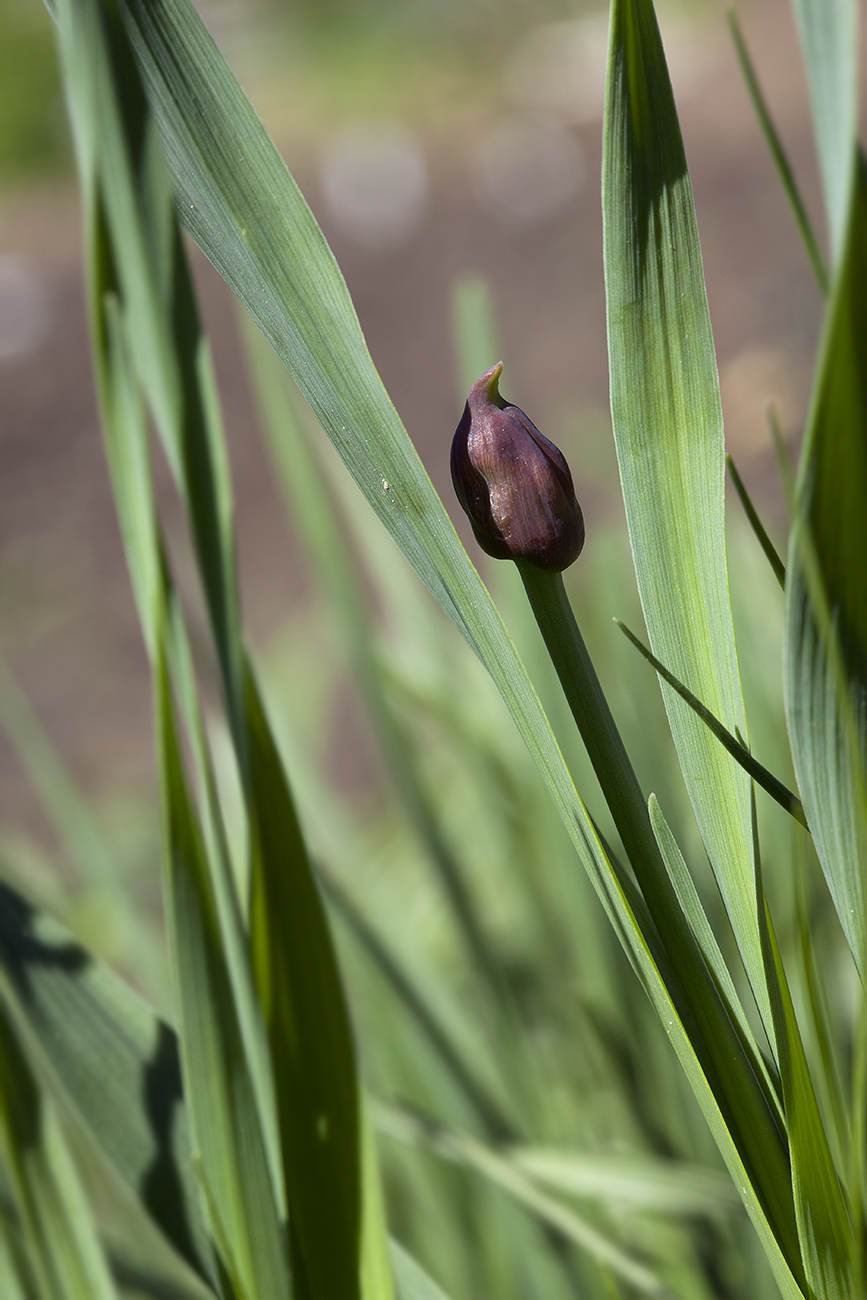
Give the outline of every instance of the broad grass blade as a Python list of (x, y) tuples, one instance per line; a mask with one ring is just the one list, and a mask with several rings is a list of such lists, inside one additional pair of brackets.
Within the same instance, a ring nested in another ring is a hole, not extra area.
[[(741, 1001), (686, 864), (656, 798), (651, 795), (649, 802), (649, 812), (653, 830), (671, 880), (683, 910), (698, 944), (705, 962), (715, 981), (731, 1018), (740, 1028), (743, 1041), (752, 1047), (751, 1062), (757, 1076), (765, 1079), (767, 1095), (778, 1101), (779, 1080), (770, 1074), (766, 1063), (755, 1045)], [(780, 1129), (785, 1127), (783, 1113), (778, 1104), (776, 1116)]]
[(0, 1140), (28, 1250), (28, 1258), (43, 1300), (117, 1300), (117, 1295), (83, 1190), (53, 1108), (34, 1074), (5, 1000), (0, 997)]
[(867, 269), (867, 170), (860, 160), (847, 237), (832, 294), (804, 450), (800, 464), (788, 567), (785, 698), (795, 770), (820, 861), (862, 980), (867, 976), (867, 633), (867, 585), (864, 580), (864, 558), (867, 552), (867, 401), (863, 380), (867, 369), (867, 304), (863, 290)]
[(174, 1250), (208, 1285), (214, 1285), (214, 1263), (205, 1223), (182, 1090), (177, 1044), (174, 1032), (135, 993), (71, 938), (70, 934), (5, 885), (0, 886), (0, 964), (7, 998), (45, 1058), (63, 1099)]
[[(211, 831), (206, 849), (186, 787), (170, 699), (166, 653), (171, 626), (162, 612), (170, 598), (148, 481), (142, 413), (136, 409), (119, 321), (99, 333), (103, 401), (124, 533), (135, 545), (131, 560), (157, 687), (168, 864), (166, 888), (178, 982), (186, 1083), (200, 1147), (209, 1210), (228, 1273), (243, 1296), (290, 1294), (289, 1270), (277, 1205), (286, 1179), (299, 1275), (318, 1293), (357, 1294), (360, 1198), (354, 1063), (345, 1009), (322, 910), (305, 855), (286, 877), (286, 847), (301, 844), (287, 788), (245, 659), (239, 628), (231, 531), (231, 496), (211, 368), (200, 331), (187, 268), (157, 150), (146, 169), (134, 170), (126, 153), (152, 125), (130, 65), (126, 117), (105, 140), (91, 140), (106, 223), (94, 231), (104, 256), (95, 260), (94, 316), (102, 323), (109, 267), (113, 273), (111, 287), (128, 309), (129, 347), (154, 407), (190, 517), (223, 675), (239, 765), (251, 804), (254, 868), (253, 959), (271, 1035), (284, 1163), (273, 1188), (268, 1175), (271, 1079), (255, 1043), (256, 1008), (250, 1005), (243, 937), (220, 849), (218, 818), (179, 611), (175, 603), (171, 658), (187, 716)], [(136, 197), (164, 240), (154, 248), (132, 202)], [(117, 106), (109, 66), (101, 106), (108, 116)], [(123, 58), (124, 36), (116, 30), (112, 49)], [(92, 17), (92, 38), (99, 51), (100, 17)], [(288, 946), (281, 925), (299, 925)], [(319, 1167), (322, 1171), (315, 1196), (308, 1178)], [(245, 672), (245, 699), (239, 699), (237, 677)], [(126, 471), (133, 463), (144, 476), (144, 483)]]
[(336, 515), (334, 501), (287, 391), (287, 374), (269, 346), (248, 321), (246, 329), (247, 350), (265, 432), (292, 518), (338, 623), (341, 643), (345, 648), (392, 779), (416, 827), (471, 956), (488, 979), (493, 994), (500, 992), (504, 984), (495, 954), (461, 866), (441, 830), (438, 813), (427, 796), (420, 774), (417, 754), (386, 691), (374, 646), (373, 622), (364, 600), (362, 569)]
[(156, 698), (165, 843), (165, 896), (178, 995), (181, 1051), (185, 1085), (212, 1228), (225, 1267), (240, 1300), (257, 1300), (261, 1295), (288, 1300), (293, 1295), (284, 1230), (279, 1217), (254, 1088), (251, 1080), (242, 1029), (239, 1023), (219, 912), (201, 833), (187, 788), (173, 713), (167, 669), (162, 655), (157, 663)]
[[(612, 0), (603, 172), (603, 213), (612, 416), (629, 530), (646, 624), (654, 654), (733, 733), (747, 734), (730, 608), (724, 533), (724, 461), (722, 416), (716, 367), (689, 176), (673, 96), (651, 0)], [(772, 1039), (773, 1027), (764, 979), (756, 904), (748, 777), (669, 687), (662, 687), (669, 719), (695, 813), (767, 1031)]]
[(474, 582), (449, 520), (375, 371), (342, 275), (310, 211), (270, 139), (191, 4), (126, 0), (118, 8), (130, 34), (172, 171), (179, 219), (237, 294), (274, 347), (367, 498), (434, 595), (474, 644), (474, 632), (466, 618), (464, 589)]
[(832, 266), (840, 261), (846, 236), (855, 165), (858, 111), (858, 0), (793, 0), (810, 91), (818, 156), (824, 194), (830, 241)]
[[(222, 1262), (239, 1296), (255, 1297), (261, 1285), (278, 1295), (291, 1295), (286, 1245), (277, 1202), (282, 1190), (277, 1182), (275, 1144), (269, 1138), (268, 1076), (257, 1032), (259, 1017), (251, 1000), (252, 980), (234, 887), (229, 876), (183, 621), (170, 583), (155, 515), (146, 444), (146, 426), (125, 323), (113, 294), (106, 291), (100, 275), (106, 259), (96, 257), (93, 264), (96, 355), (105, 434), (119, 514), (154, 674), (162, 769), (166, 867), (165, 888), (170, 937), (175, 963), (180, 1022), (191, 1031), (183, 1034), (185, 1087), (193, 1115), (212, 1232), (219, 1243)], [(166, 662), (167, 646), (175, 671), (206, 809), (207, 848), (186, 786), (170, 698)], [(100, 225), (94, 231), (95, 247), (114, 247)]]
[(398, 1300), (448, 1300), (446, 1295), (430, 1278), (406, 1250), (395, 1241), (391, 1241), (391, 1257), (397, 1289)]
[(270, 1045), (294, 1258), (311, 1294), (360, 1300), (360, 1260), (362, 1226), (360, 1101), (349, 1017), (328, 924), (284, 771), (252, 672), (248, 671), (246, 704), (252, 809), (252, 898), (250, 924), (251, 957)]
[(8, 1300), (32, 1300), (35, 1290), (35, 1283), (26, 1261), (26, 1253), (20, 1231), (4, 1211), (0, 1216), (0, 1293)]
[(770, 916), (766, 908), (766, 947), (780, 1055), (781, 1076), (789, 1135), (795, 1203), (806, 1276), (816, 1300), (845, 1300), (856, 1293), (855, 1240), (847, 1206), (829, 1148)]

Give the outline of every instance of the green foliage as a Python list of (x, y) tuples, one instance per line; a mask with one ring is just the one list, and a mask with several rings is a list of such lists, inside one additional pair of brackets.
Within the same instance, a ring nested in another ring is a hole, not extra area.
[[(775, 560), (765, 592), (750, 565), (777, 556), (741, 483), (760, 548), (733, 541), (734, 618), (724, 520), (724, 441), (716, 370), (687, 165), (651, 0), (612, 0), (602, 202), (613, 422), (637, 585), (663, 697), (652, 696), (609, 615), (637, 616), (622, 539), (595, 539), (606, 580), (575, 581), (583, 636), (560, 577), (519, 564), (536, 628), (514, 573), (492, 573), (496, 603), (468, 558), (375, 371), (339, 269), (300, 193), (192, 6), (184, 0), (58, 0), (52, 5), (82, 184), (93, 346), (107, 458), (152, 676), (161, 808), (163, 888), (174, 989), (171, 1025), (30, 902), (0, 887), (0, 1277), (9, 1295), (325, 1300), (421, 1300), (465, 1296), (785, 1296), (789, 1300), (844, 1300), (863, 1289), (866, 1021), (854, 967), (864, 975), (867, 819), (865, 435), (867, 188), (854, 134), (854, 5), (798, 4), (831, 233), (828, 316), (796, 491), (787, 567)], [(232, 491), (213, 374), (180, 229), (198, 241), (253, 317), (244, 332), (269, 447), (322, 594), (286, 665), (253, 660), (243, 632), (235, 562)], [(99, 888), (113, 873), (97, 827), (12, 684), (3, 682), (3, 717), (70, 849)], [(222, 707), (208, 713), (151, 481), (151, 425), (161, 442), (190, 525)], [(351, 671), (382, 754), (383, 790), (374, 810), (343, 801), (318, 768), (329, 697)], [(463, 378), (491, 365), (497, 332), (484, 286), (470, 279), (455, 294)], [(773, 636), (786, 641), (786, 709), (800, 802), (749, 750), (747, 705), (773, 768), (788, 758), (763, 674)], [(736, 26), (741, 62), (815, 266), (824, 266)], [(139, 963), (154, 947), (115, 890), (111, 905)], [(785, 584), (785, 631), (770, 629), (775, 578)], [(753, 779), (778, 801), (757, 804)], [(666, 713), (674, 747), (658, 743)]]

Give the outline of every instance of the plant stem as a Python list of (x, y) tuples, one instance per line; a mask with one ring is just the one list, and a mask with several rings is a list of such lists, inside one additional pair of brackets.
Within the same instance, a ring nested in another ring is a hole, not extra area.
[(525, 561), (516, 561), (527, 595), (623, 844), (677, 982), (670, 991), (739, 1152), (760, 1195), (777, 1240), (796, 1278), (801, 1271), (787, 1144), (747, 1052), (707, 966), (691, 928), (681, 908), (653, 832), (647, 804), (571, 609), (560, 573), (545, 571)]

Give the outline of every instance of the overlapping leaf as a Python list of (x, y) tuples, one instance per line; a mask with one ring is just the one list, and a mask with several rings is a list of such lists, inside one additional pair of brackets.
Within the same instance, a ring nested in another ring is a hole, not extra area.
[(28, 1248), (28, 1256), (42, 1300), (116, 1300), (117, 1293), (77, 1175), (51, 1103), (32, 1070), (6, 1002), (0, 1000), (0, 1142)]
[(864, 557), (867, 551), (867, 306), (863, 290), (867, 268), (867, 176), (860, 160), (845, 245), (834, 283), (814, 398), (799, 473), (795, 519), (791, 537), (787, 589), (786, 708), (795, 768), (816, 847), (844, 930), (863, 979), (867, 973), (867, 635), (867, 585), (864, 581)]
[(819, 164), (823, 187), (833, 263), (839, 262), (846, 241), (853, 181), (854, 144), (857, 132), (858, 106), (858, 0), (792, 0), (798, 23), (812, 105)]
[[(687, 165), (661, 42), (651, 0), (615, 0), (612, 9), (603, 181), (604, 236), (612, 415), (628, 524), (645, 619), (654, 653), (732, 734), (746, 730), (729, 600), (724, 534), (724, 477), (722, 416), (715, 358)], [(768, 1032), (774, 1035), (764, 981), (755, 894), (749, 780), (673, 691), (663, 685), (669, 719), (696, 817)]]

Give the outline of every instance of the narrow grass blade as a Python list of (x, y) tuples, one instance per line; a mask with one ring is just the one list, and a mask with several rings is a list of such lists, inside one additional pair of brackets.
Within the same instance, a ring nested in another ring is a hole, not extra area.
[[(846, 1104), (839, 1038), (834, 1031), (824, 972), (820, 969), (807, 890), (804, 879), (805, 872), (798, 871), (796, 902), (798, 980), (804, 1002), (804, 1018), (802, 1022), (802, 1037), (809, 1037), (811, 1049), (807, 1056), (817, 1064), (812, 1072), (819, 1104), (826, 1126), (835, 1167), (842, 1172), (850, 1204), (852, 1199), (848, 1173), (853, 1150), (852, 1123)], [(858, 1223), (857, 1212), (850, 1215), (853, 1222)], [(795, 861), (796, 871), (805, 864)]]
[[(613, 817), (655, 929), (643, 927), (658, 959), (664, 962), (665, 980), (686, 1021), (692, 1026), (692, 1042), (721, 1107), (731, 1116), (735, 1140), (758, 1174), (768, 1205), (777, 1204), (781, 1229), (788, 1215), (788, 1171), (782, 1131), (754, 1063), (755, 1052), (749, 1030), (743, 1038), (743, 1020), (738, 1024), (710, 972), (682, 900), (671, 883), (671, 868), (663, 855), (642, 792), (565, 593), (561, 573), (546, 572), (523, 561), (518, 567), (538, 622)], [(625, 875), (622, 879), (624, 891), (630, 889)]]
[[(723, 430), (717, 373), (690, 184), (676, 110), (651, 0), (614, 0), (612, 7), (603, 167), (604, 241), (612, 415), (629, 530), (644, 615), (653, 651), (732, 733), (747, 734), (731, 616), (725, 552)], [(764, 979), (755, 896), (749, 779), (684, 702), (665, 685), (663, 693), (680, 761), (700, 829), (766, 1028), (772, 1038), (773, 1028)]]
[(733, 8), (728, 10), (728, 23), (743, 78), (769, 151), (776, 167), (781, 184), (787, 197), (803, 241), (818, 284), (823, 293), (828, 293), (829, 279), (826, 265), (814, 230), (781, 141), (775, 127), (760, 87), (742, 32), (736, 12)]
[(285, 364), (366, 497), (438, 600), (472, 640), (458, 589), (467, 585), (469, 575), (455, 562), (455, 533), (376, 373), (341, 273), (294, 181), (191, 4), (126, 0), (118, 7), (135, 49), (172, 171), (179, 219), (244, 303)]
[(455, 282), (453, 293), (453, 313), (456, 357), (458, 373), (458, 402), (463, 403), (472, 384), (502, 356), (502, 349), (499, 341), (490, 286), (486, 280), (477, 275), (464, 275)]
[(557, 1192), (583, 1199), (608, 1202), (615, 1206), (689, 1216), (716, 1216), (730, 1214), (740, 1202), (728, 1176), (711, 1169), (637, 1153), (587, 1153), (545, 1148), (513, 1148), (507, 1152), (510, 1161), (536, 1183)]
[(360, 911), (344, 887), (335, 879), (325, 879), (328, 894), (337, 911), (345, 920), (354, 936), (381, 972), (417, 1028), (427, 1040), (475, 1112), (483, 1128), (491, 1139), (502, 1141), (512, 1134), (512, 1125), (502, 1113), (499, 1104), (476, 1074), (471, 1063), (465, 1058), (418, 983), (403, 965), (386, 937), (377, 931)]
[[(190, 515), (223, 674), (241, 773), (248, 775), (247, 740), (258, 746), (254, 762), (260, 789), (254, 791), (254, 884), (270, 928), (267, 948), (254, 922), (253, 960), (272, 1025), (272, 1062), (276, 1072), (293, 1241), (299, 1244), (300, 1273), (317, 1292), (352, 1295), (358, 1288), (359, 1176), (354, 1066), (346, 1016), (316, 889), (305, 860), (286, 908), (275, 906), (286, 847), (288, 793), (254, 691), (239, 702), (236, 681), (243, 659), (234, 588), (230, 494), (210, 363), (200, 333), (185, 259), (156, 154), (142, 173), (132, 173), (125, 146), (150, 129), (149, 112), (133, 81), (124, 129), (112, 152), (100, 138), (93, 150), (104, 169), (105, 236), (119, 296), (129, 305), (130, 350), (148, 387)], [(250, 1004), (239, 920), (221, 859), (216, 811), (210, 814), (211, 843), (207, 852), (185, 786), (170, 701), (159, 608), (166, 596), (150, 583), (141, 607), (154, 663), (161, 731), (168, 870), (166, 884), (180, 1003), (185, 1074), (199, 1144), (208, 1206), (228, 1273), (243, 1296), (290, 1294), (290, 1280), (275, 1195), (284, 1195), (268, 1178), (269, 1077), (250, 1037), (259, 1012)], [(201, 785), (207, 797), (211, 783), (181, 624), (176, 618), (172, 658), (192, 735)], [(134, 528), (153, 508), (134, 479), (118, 476), (119, 506), (129, 534), (151, 548), (150, 568), (163, 566), (154, 520)], [(157, 213), (165, 243), (153, 254), (140, 224), (125, 230), (121, 219), (132, 194), (143, 210)], [(335, 995), (344, 1018), (339, 1059), (327, 1050), (341, 1034), (323, 1032), (322, 1007), (333, 1020)], [(303, 923), (287, 950), (277, 922), (287, 916)], [(114, 432), (113, 441), (141, 438), (141, 417)], [(317, 1153), (325, 1166), (316, 1197), (307, 1182)], [(121, 468), (134, 459), (146, 469), (146, 456), (114, 451)], [(297, 1055), (298, 1018), (306, 1015), (309, 1026)], [(311, 1047), (325, 1049), (321, 1070), (313, 1069)], [(167, 351), (153, 333), (160, 323), (172, 346)], [(324, 952), (331, 962), (332, 984), (323, 983), (328, 961), (313, 961)], [(111, 84), (105, 91), (105, 112), (113, 107)], [(285, 798), (262, 802), (264, 788)], [(114, 49), (123, 51), (123, 32), (116, 31)], [(106, 291), (94, 294), (98, 314)]]
[(6, 1300), (34, 1300), (35, 1292), (35, 1283), (26, 1262), (26, 1253), (19, 1229), (7, 1215), (4, 1208), (0, 1213), (0, 1292)]
[(858, 0), (792, 0), (797, 20), (811, 99), (820, 172), (822, 179), (830, 240), (832, 267), (840, 261), (846, 236), (856, 154), (858, 99)]
[(230, 716), (238, 736), (242, 710), (239, 650), (239, 617), (233, 544), (231, 496), (210, 355), (202, 334), (181, 235), (174, 216), (171, 184), (142, 85), (116, 10), (95, 0), (76, 5), (60, 0), (57, 6), (64, 76), (83, 178), (94, 257), (91, 300), (95, 334), (99, 337), (104, 295), (111, 290), (128, 309), (126, 323), (134, 365), (163, 439), (167, 457), (188, 510)]
[(377, 1105), (374, 1112), (377, 1122), (383, 1131), (403, 1141), (429, 1147), (444, 1159), (451, 1160), (477, 1172), (513, 1197), (530, 1212), (609, 1268), (613, 1274), (643, 1294), (662, 1295), (665, 1289), (652, 1270), (571, 1208), (542, 1191), (529, 1180), (516, 1163), (464, 1134), (407, 1112)]
[(5, 1001), (0, 996), (0, 1138), (28, 1248), (29, 1262), (38, 1281), (41, 1300), (116, 1300), (117, 1295), (90, 1211), (57, 1118), (29, 1063)]
[[(216, 1132), (225, 1135), (207, 1152), (217, 1171), (202, 1156), (209, 1211), (219, 1219), (215, 1226), (230, 1274), (241, 1295), (249, 1294), (253, 1277), (260, 1276), (288, 1294), (289, 1278), (277, 1208), (270, 1198), (278, 1189), (276, 1145), (268, 1125), (272, 1110), (264, 1043), (256, 1033), (261, 1020), (252, 998), (252, 981), (233, 883), (230, 877), (186, 634), (166, 565), (154, 507), (143, 405), (129, 358), (130, 346), (114, 296), (99, 295), (100, 258), (94, 259), (96, 320), (105, 324), (95, 337), (105, 436), (121, 525), (157, 683), (168, 645), (184, 710), (206, 810), (206, 852), (183, 784), (167, 782), (163, 798), (181, 800), (176, 809), (179, 820), (171, 823), (193, 857), (193, 888), (170, 869), (166, 876), (167, 910), (178, 921), (170, 930), (179, 977), (178, 995), (191, 1024), (204, 1031), (188, 1048), (184, 1063), (188, 1089), (194, 1089), (193, 1109), (201, 1122), (217, 1111)], [(171, 712), (157, 715), (172, 728), (165, 739), (164, 761), (173, 762), (174, 724)], [(200, 1014), (203, 988), (210, 990), (213, 1016), (209, 1024)], [(235, 1092), (227, 1099), (216, 1074), (224, 1064)], [(259, 1143), (264, 1143), (273, 1179), (262, 1170)], [(171, 836), (166, 838), (167, 861), (174, 866), (185, 859), (172, 856)], [(234, 1191), (221, 1163), (234, 1168)], [(176, 753), (173, 774), (183, 780)], [(203, 891), (196, 912), (194, 887)], [(253, 1130), (239, 1136), (235, 1126)]]
[(5, 884), (0, 887), (0, 961), (7, 997), (42, 1052), (63, 1099), (170, 1244), (201, 1278), (213, 1285), (213, 1260), (202, 1211), (200, 1191), (192, 1162), (192, 1149), (183, 1097), (175, 1034), (137, 995), (72, 939), (68, 932), (42, 914)]
[[(853, 1224), (862, 1224), (867, 1184), (867, 1173), (864, 1154), (867, 1131), (867, 1031), (867, 997), (862, 993), (860, 1004), (853, 1017), (855, 1028), (855, 1049), (851, 1073), (850, 1112), (853, 1118), (848, 1184)], [(863, 1253), (856, 1259), (856, 1275), (859, 1287), (863, 1289), (865, 1263)]]
[(392, 1262), (397, 1289), (398, 1300), (448, 1300), (446, 1294), (435, 1284), (406, 1250), (393, 1240), (390, 1244)]
[(361, 1199), (361, 1135), (355, 1057), (346, 1004), (328, 924), (284, 772), (252, 673), (248, 668), (246, 713), (248, 726), (253, 817), (252, 896), (250, 934), (252, 962), (271, 1049), (284, 1174), (294, 1253), (311, 1295), (360, 1299)]
[(398, 1300), (387, 1234), (387, 1221), (376, 1141), (368, 1112), (366, 1101), (362, 1099), (361, 1115), (362, 1135), (361, 1148), (362, 1156), (363, 1214), (360, 1270), (362, 1300)]
[(739, 498), (752, 528), (772, 568), (781, 588), (785, 589), (785, 566), (764, 527), (731, 456), (727, 454), (726, 464)]
[(100, 905), (110, 908), (111, 956), (122, 961), (125, 969), (141, 984), (152, 989), (159, 984), (159, 966), (164, 953), (152, 929), (143, 924), (119, 877), (118, 868), (97, 823), (61, 757), (42, 728), (29, 702), (5, 666), (0, 661), (0, 721), (62, 845), (80, 880), (89, 890), (98, 891)]
[(855, 1240), (847, 1206), (827, 1141), (770, 915), (766, 908), (767, 957), (773, 971), (771, 984), (780, 1055), (780, 1068), (789, 1135), (796, 1211), (807, 1281), (818, 1300), (846, 1300), (855, 1293)]
[(864, 581), (864, 557), (867, 553), (867, 399), (863, 382), (867, 367), (867, 303), (862, 288), (867, 276), (867, 173), (860, 163), (851, 220), (831, 300), (799, 477), (788, 567), (785, 694), (788, 723), (796, 775), (817, 850), (842, 925), (863, 980), (867, 974), (867, 711), (867, 586)]
[(363, 600), (361, 566), (350, 558), (351, 548), (335, 512), (334, 502), (286, 390), (286, 372), (258, 330), (248, 325), (245, 331), (248, 355), (266, 436), (292, 518), (329, 601), (391, 777), (425, 847), (472, 959), (484, 973), (495, 996), (504, 985), (496, 955), (460, 864), (440, 828), (439, 819), (422, 783), (417, 755), (384, 688), (382, 672), (375, 653), (372, 620)]
[(797, 796), (753, 758), (752, 754), (736, 737), (731, 735), (704, 705), (673, 676), (669, 671), (619, 619), (614, 622), (657, 672), (693, 710), (725, 748), (754, 780), (800, 824), (806, 828), (807, 824), (801, 803)]
[(791, 450), (786, 440), (778, 408), (772, 402), (767, 409), (767, 417), (772, 439), (785, 502), (790, 516), (793, 511), (795, 492), (795, 474)]
[(785, 1120), (779, 1097), (779, 1079), (771, 1073), (754, 1042), (742, 1004), (684, 859), (655, 797), (651, 795), (649, 801), (651, 823), (673, 885), (706, 964), (720, 992), (730, 1017), (739, 1027), (742, 1041), (751, 1049), (750, 1060), (756, 1076), (764, 1080), (766, 1095), (774, 1100), (776, 1121), (781, 1130), (785, 1130)]
[(165, 843), (165, 894), (178, 997), (181, 1053), (187, 1097), (210, 1218), (225, 1267), (240, 1300), (256, 1300), (261, 1295), (288, 1300), (293, 1295), (284, 1230), (279, 1218), (255, 1092), (250, 1076), (242, 1029), (239, 1023), (214, 892), (201, 835), (184, 776), (165, 663), (161, 658), (157, 663), (156, 698)]

